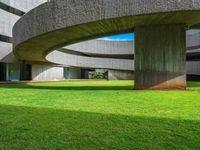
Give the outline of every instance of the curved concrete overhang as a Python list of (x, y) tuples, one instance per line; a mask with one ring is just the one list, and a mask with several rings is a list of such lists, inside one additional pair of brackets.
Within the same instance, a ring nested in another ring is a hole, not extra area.
[(112, 58), (127, 59), (132, 59), (132, 60), (134, 59), (134, 55), (133, 53), (131, 54), (107, 54), (91, 53), (87, 53), (79, 51), (76, 51), (64, 48), (59, 48), (61, 49), (56, 49), (59, 51), (70, 54), (82, 56), (93, 57), (108, 58)]
[(81, 56), (70, 54), (56, 50), (48, 54), (46, 58), (48, 61), (52, 62), (65, 66), (77, 67), (86, 68), (92, 68), (107, 69), (122, 70), (126, 70), (133, 71), (134, 69), (134, 63), (132, 59), (129, 60), (125, 59), (104, 58), (95, 58), (91, 57)]
[[(88, 68), (110, 69), (119, 70), (126, 70), (133, 71), (134, 69), (134, 65), (133, 58), (129, 59), (125, 59), (123, 55), (128, 55), (133, 56), (133, 51), (134, 41), (117, 41), (97, 40), (91, 40), (83, 42), (82, 42), (64, 47), (62, 49), (56, 50), (50, 53), (46, 56), (46, 60), (50, 62), (65, 66), (75, 67)], [(117, 55), (120, 58), (116, 58)]]
[(194, 27), (200, 23), (200, 1), (188, 0), (122, 0), (75, 0), (53, 0), (43, 4), (32, 10), (23, 16), (15, 25), (13, 30), (14, 50), (15, 55), (22, 60), (31, 61), (46, 61), (45, 56), (51, 51), (64, 46), (86, 40), (104, 36), (134, 31), (134, 27), (138, 26), (162, 24), (184, 24), (186, 28), (190, 28)]
[[(108, 55), (112, 56), (119, 55), (119, 56), (126, 55), (134, 55), (134, 41), (130, 40), (124, 41), (113, 41), (105, 40), (93, 39), (95, 40), (90, 40), (73, 44), (63, 47), (63, 50), (68, 51), (81, 52), (79, 53), (94, 55), (104, 56)], [(191, 53), (200, 52), (199, 47), (200, 49), (200, 30), (189, 30), (186, 35), (186, 43), (187, 53)]]
[[(125, 70), (129, 70), (133, 71), (134, 70), (133, 59), (134, 58), (132, 58), (128, 60), (124, 60), (122, 56), (124, 54), (132, 56), (134, 55), (134, 41), (118, 41), (94, 40), (90, 40), (88, 41), (82, 42), (70, 45), (63, 48), (61, 49), (63, 50), (58, 50), (54, 51), (47, 55), (46, 59), (50, 62), (58, 64), (65, 66), (81, 67), (86, 68), (97, 68), (110, 69)], [(188, 61), (199, 60), (199, 54), (200, 50), (198, 49), (194, 49), (190, 50), (192, 44), (196, 46), (200, 45), (200, 35), (199, 38), (195, 38), (195, 41), (191, 41), (192, 37), (196, 37), (196, 36), (200, 31), (197, 31), (190, 33), (190, 30), (187, 36), (187, 41), (189, 41), (187, 45), (187, 49), (189, 49), (187, 52), (187, 59)], [(111, 58), (115, 58), (116, 55), (119, 56), (119, 59), (107, 59), (107, 54)], [(89, 56), (83, 54), (85, 54), (92, 54)], [(93, 57), (98, 57), (99, 58), (95, 58)]]
[(74, 44), (72, 44), (68, 46), (64, 47), (64, 49), (72, 50), (78, 52), (86, 54), (95, 55), (108, 55), (112, 56), (119, 55), (133, 55), (134, 51), (134, 42), (133, 40), (121, 41), (113, 41), (105, 40), (93, 39), (95, 40), (90, 40)]

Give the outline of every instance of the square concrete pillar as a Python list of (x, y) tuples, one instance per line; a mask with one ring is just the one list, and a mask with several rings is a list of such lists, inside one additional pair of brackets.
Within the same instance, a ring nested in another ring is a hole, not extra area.
[(182, 90), (186, 89), (186, 36), (185, 29), (184, 25), (155, 25), (151, 26), (143, 26), (135, 28), (135, 89), (141, 90), (146, 89), (182, 89)]

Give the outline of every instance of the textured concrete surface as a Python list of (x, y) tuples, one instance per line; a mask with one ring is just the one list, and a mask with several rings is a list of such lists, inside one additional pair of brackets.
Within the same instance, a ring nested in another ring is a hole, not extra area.
[(134, 41), (116, 41), (100, 40), (94, 39), (96, 40), (90, 40), (74, 44), (64, 47), (66, 49), (72, 50), (74, 51), (83, 53), (88, 54), (95, 55), (93, 54), (104, 55), (133, 55), (134, 51)]
[(46, 57), (48, 61), (53, 62), (57, 64), (60, 64), (66, 66), (70, 66), (88, 68), (95, 68), (110, 69), (127, 70), (134, 70), (134, 64), (133, 60), (120, 59), (106, 58), (96, 58), (83, 56), (79, 56), (65, 53), (63, 52), (57, 51), (53, 51)]
[[(17, 50), (21, 51), (18, 56), (23, 60), (46, 61), (45, 57), (48, 52), (58, 47), (59, 47), (96, 37), (124, 32), (133, 32), (135, 26), (154, 24), (185, 23), (187, 27), (191, 27), (197, 23), (199, 23), (200, 18), (199, 15), (199, 10), (200, 2), (197, 0), (134, 0), (88, 0), (55, 0), (50, 3), (42, 5), (24, 16), (22, 20), (16, 26), (17, 41), (16, 39)], [(119, 44), (115, 47), (112, 43), (108, 44), (108, 43), (101, 42), (100, 46), (94, 41), (90, 43), (90, 41), (85, 43), (84, 42), (68, 46), (72, 49), (79, 52), (83, 52), (88, 54), (109, 55), (117, 55), (128, 54), (132, 51), (131, 47)], [(91, 63), (91, 66), (98, 61), (104, 61), (104, 59), (91, 59), (88, 57), (69, 55), (60, 63), (66, 63), (62, 65), (78, 66), (79, 65), (88, 67)], [(1, 1), (11, 6), (19, 9), (23, 11), (28, 11), (32, 8), (46, 1), (47, 0), (22, 0), (18, 1), (14, 0), (0, 0)], [(5, 12), (0, 13), (1, 15), (0, 20), (1, 24), (0, 30), (3, 34), (12, 36), (11, 30), (14, 23), (20, 17), (10, 17), (5, 15)], [(12, 55), (12, 45), (8, 44), (5, 48), (5, 44), (0, 44), (1, 48), (0, 55), (1, 61), (6, 62), (17, 62), (16, 58)], [(199, 52), (200, 38), (198, 31), (187, 35), (187, 47), (195, 52)], [(107, 62), (112, 64), (117, 63), (114, 65), (109, 65), (112, 70), (117, 64), (121, 64), (118, 68), (124, 68), (126, 64), (131, 71), (133, 63), (130, 61), (125, 60), (116, 62), (115, 59), (113, 62), (105, 61), (105, 64), (96, 65), (105, 68)], [(194, 63), (187, 63), (196, 66), (194, 67), (187, 65), (193, 69), (187, 69), (188, 73), (192, 72), (199, 73), (196, 71), (198, 68), (197, 62)], [(70, 62), (64, 60), (66, 59), (73, 60)], [(53, 59), (52, 61), (56, 62), (58, 61)], [(59, 56), (54, 58), (60, 59)], [(143, 16), (140, 14), (148, 14)], [(8, 22), (12, 25), (7, 24)]]
[(187, 25), (187, 27), (191, 27), (199, 23), (200, 23), (200, 1), (188, 0), (137, 0), (86, 0), (54, 0), (41, 5), (28, 13), (17, 22), (13, 30), (14, 36), (14, 49), (16, 56), (23, 60), (46, 61), (45, 57), (48, 52), (60, 47), (70, 44), (101, 36), (133, 31), (135, 26), (155, 24), (175, 24), (179, 23)]
[[(0, 9), (0, 35), (9, 36), (7, 37), (12, 37), (12, 30), (14, 25), (20, 17), (14, 14), (4, 10)], [(46, 0), (22, 0), (18, 1), (14, 0), (0, 0), (1, 3), (7, 4), (7, 5), (20, 10), (26, 12), (42, 3), (46, 2)], [(13, 51), (13, 45), (10, 43), (2, 42), (0, 38), (0, 62), (9, 63), (20, 63), (20, 61), (14, 56)]]
[[(47, 55), (47, 60), (53, 63), (61, 64), (65, 66), (71, 66), (82, 67), (86, 68), (90, 67), (91, 64), (91, 68), (96, 68), (94, 67), (102, 68), (100, 67), (106, 68), (111, 65), (105, 63), (104, 58), (99, 57), (98, 59), (93, 59), (92, 55), (99, 55), (104, 56), (104, 57), (109, 54), (113, 56), (118, 55), (127, 54), (133, 54), (134, 48), (131, 47), (134, 45), (132, 41), (108, 41), (94, 40), (90, 40), (88, 41), (79, 43), (67, 46), (65, 50), (62, 51), (67, 53), (63, 55), (63, 53), (58, 51), (54, 51)], [(134, 70), (133, 62), (129, 60), (124, 60), (122, 61), (115, 61), (113, 62), (117, 64), (111, 68), (113, 69), (121, 69)], [(200, 35), (199, 33), (200, 31), (198, 30), (194, 30), (196, 31), (188, 31), (187, 34), (187, 40), (190, 39), (195, 39), (194, 43), (190, 40), (189, 41), (187, 45), (192, 45), (192, 44), (196, 46), (200, 45), (200, 36), (197, 37), (196, 34)], [(75, 56), (78, 54), (66, 54), (68, 53), (68, 49), (82, 53), (90, 53), (92, 57), (80, 56)], [(192, 49), (187, 52), (189, 53), (193, 52), (194, 53), (200, 52), (200, 50), (198, 49)], [(192, 71), (192, 69), (188, 69), (189, 65), (188, 67), (187, 65), (187, 73), (190, 74), (197, 71)], [(131, 67), (130, 68), (124, 67), (120, 68), (120, 67), (113, 68), (116, 66), (124, 66), (128, 64), (129, 63), (132, 65), (127, 65)], [(125, 65), (120, 65), (120, 63), (124, 64)], [(195, 65), (196, 67), (197, 69), (198, 65)], [(196, 38), (193, 38), (193, 34), (194, 36)], [(85, 63), (83, 62), (86, 61)], [(104, 65), (99, 65), (102, 64)], [(200, 76), (200, 71), (199, 74)]]
[[(62, 51), (64, 52), (64, 51), (68, 52), (69, 51), (79, 52), (88, 55), (86, 54), (93, 56), (113, 56), (113, 57), (117, 55), (121, 56), (125, 55), (129, 55), (129, 56), (134, 54), (134, 41), (115, 41), (101, 40), (93, 39), (95, 40), (90, 40), (69, 45), (70, 46), (63, 47)], [(200, 30), (188, 30), (186, 33), (186, 41), (187, 53), (191, 53), (200, 52), (200, 50), (197, 48), (200, 48)]]
[(63, 77), (63, 67), (52, 66), (48, 65), (33, 64), (32, 67), (32, 80), (36, 81), (36, 80), (40, 81), (45, 80), (61, 80), (65, 79)]
[[(50, 62), (63, 65), (66, 66), (70, 66), (88, 68), (101, 68), (109, 69), (130, 70), (134, 70), (134, 66), (133, 59), (123, 59), (124, 56), (132, 56), (133, 58), (133, 48), (134, 44), (133, 41), (110, 41), (94, 40), (90, 40), (88, 41), (70, 45), (62, 49), (62, 51), (54, 51), (47, 55), (46, 59)], [(115, 58), (116, 56), (120, 58)], [(80, 53), (76, 53), (74, 52), (78, 52)], [(109, 58), (107, 58), (108, 56), (109, 54)], [(72, 51), (75, 53), (70, 52)]]
[(185, 34), (185, 30), (183, 25), (158, 25), (154, 26), (137, 27), (135, 30), (135, 89), (186, 89), (186, 62), (185, 58), (186, 50), (186, 45), (185, 43), (186, 39)]
[[(12, 43), (9, 43), (1, 41), (3, 39), (0, 39), (0, 62), (6, 63), (7, 73), (6, 79), (9, 80), (19, 80), (20, 68), (21, 67), (19, 67), (22, 62), (17, 59), (13, 54), (13, 47)], [(59, 80), (63, 79), (63, 67), (58, 67), (42, 64), (44, 65), (38, 65), (34, 64), (32, 68), (32, 74), (33, 80), (52, 80), (56, 79)], [(0, 35), (9, 36), (7, 37), (12, 37), (12, 31), (13, 27), (16, 22), (16, 21), (21, 17), (14, 14), (8, 9), (7, 11), (0, 9)], [(18, 0), (0, 0), (0, 2), (1, 2), (7, 5), (22, 11), (26, 12), (42, 3), (46, 2), (46, 0), (22, 0), (16, 1)], [(11, 79), (9, 75), (10, 72), (14, 73), (14, 75), (15, 79)]]
[(14, 25), (20, 17), (5, 11), (0, 9), (0, 34), (5, 35), (11, 37), (12, 37), (12, 29)]
[(9, 63), (19, 63), (19, 59), (18, 61), (17, 58), (13, 55), (12, 50), (12, 45), (11, 43), (7, 43), (3, 42), (0, 41), (0, 62)]
[(128, 71), (114, 70), (108, 70), (108, 80), (134, 80), (134, 71)]

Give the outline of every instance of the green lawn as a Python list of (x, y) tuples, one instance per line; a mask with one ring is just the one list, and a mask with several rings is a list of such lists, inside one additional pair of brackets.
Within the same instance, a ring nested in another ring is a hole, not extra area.
[(200, 83), (189, 83), (190, 90), (186, 91), (136, 91), (130, 90), (133, 86), (132, 81), (85, 81), (82, 82), (39, 83), (0, 85), (0, 150), (8, 149), (13, 150), (17, 149), (21, 150), (25, 149), (30, 150), (46, 149), (49, 150), (54, 149), (58, 150), (63, 149), (75, 149), (79, 150), (83, 149), (87, 150), (94, 149), (119, 149), (123, 150), (130, 149), (194, 149), (200, 149)]

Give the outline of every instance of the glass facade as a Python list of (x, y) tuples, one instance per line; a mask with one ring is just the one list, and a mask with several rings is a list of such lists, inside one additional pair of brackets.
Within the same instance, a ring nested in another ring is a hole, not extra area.
[(6, 63), (0, 63), (0, 81), (5, 81), (6, 79)]
[(20, 79), (20, 64), (6, 64), (6, 80), (9, 81), (19, 81)]
[(32, 78), (31, 75), (31, 71), (32, 69), (30, 64), (24, 64), (22, 63), (20, 67), (20, 80), (26, 80), (24, 81), (29, 80), (33, 79)]
[(69, 77), (69, 68), (65, 67), (62, 69), (64, 69), (63, 73), (64, 79), (68, 79)]

